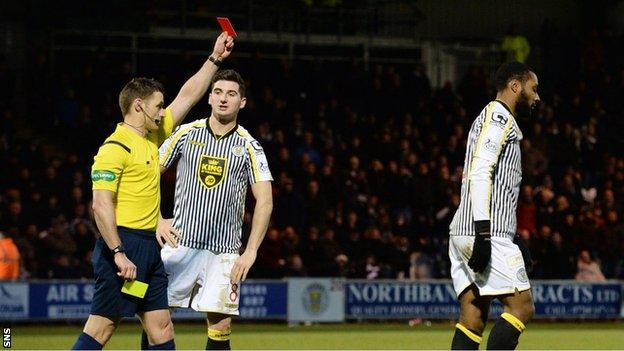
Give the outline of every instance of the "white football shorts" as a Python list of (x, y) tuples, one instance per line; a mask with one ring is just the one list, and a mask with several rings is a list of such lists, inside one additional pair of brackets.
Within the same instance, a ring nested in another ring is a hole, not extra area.
[(161, 251), (161, 255), (168, 278), (168, 301), (170, 307), (192, 308), (197, 311), (204, 312), (213, 312), (230, 315), (238, 315), (240, 284), (230, 284), (230, 272), (235, 261), (239, 256), (238, 254), (226, 253), (217, 254), (209, 250), (195, 249), (179, 245), (176, 249), (166, 244)]
[(451, 235), (449, 241), (449, 256), (451, 263), (451, 275), (455, 291), (458, 297), (465, 289), (473, 283), (478, 287), (481, 296), (494, 296), (514, 293), (516, 289), (521, 292), (531, 288), (520, 249), (510, 238), (496, 237), (491, 237), (492, 254), (490, 263), (483, 273), (477, 274), (467, 265), (472, 253), (474, 236), (455, 236)]

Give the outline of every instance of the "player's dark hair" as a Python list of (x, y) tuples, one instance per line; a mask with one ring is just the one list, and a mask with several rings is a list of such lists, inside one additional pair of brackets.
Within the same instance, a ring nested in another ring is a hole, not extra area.
[(239, 84), (239, 93), (241, 97), (245, 97), (246, 87), (245, 82), (239, 73), (234, 70), (230, 69), (222, 70), (217, 72), (214, 76), (212, 80), (211, 87), (211, 92), (214, 85), (214, 83), (220, 80), (223, 80), (235, 82)]
[(504, 90), (509, 82), (510, 81), (515, 79), (520, 81), (522, 83), (526, 82), (529, 77), (531, 70), (528, 66), (522, 63), (518, 62), (508, 62), (501, 65), (497, 70), (495, 74), (495, 85), (498, 92)]
[(152, 95), (155, 92), (160, 92), (164, 94), (164, 86), (156, 80), (152, 78), (138, 77), (140, 78), (134, 78), (124, 86), (119, 95), (119, 105), (123, 115), (127, 114), (129, 111), (132, 103), (136, 98), (145, 99)]

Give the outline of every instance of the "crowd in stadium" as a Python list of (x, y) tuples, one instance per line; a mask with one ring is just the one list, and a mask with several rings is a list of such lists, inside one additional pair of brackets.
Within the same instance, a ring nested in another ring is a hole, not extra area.
[[(254, 278), (279, 278), (287, 276), (335, 276), (372, 279), (389, 278), (420, 279), (449, 277), (448, 226), (458, 204), (466, 137), (471, 122), (494, 94), (489, 73), (478, 67), (469, 69), (457, 87), (448, 83), (438, 90), (432, 88), (423, 65), (372, 64), (367, 71), (357, 59), (349, 63), (272, 60), (260, 57), (228, 60), (228, 68), (236, 68), (248, 82), (248, 105), (238, 118), (265, 149), (274, 178), (274, 216), (250, 276)], [(585, 280), (624, 279), (624, 143), (621, 135), (624, 106), (624, 69), (607, 34), (595, 32), (585, 37), (569, 35), (550, 50), (542, 50), (539, 67), (541, 103), (530, 119), (518, 121), (523, 131), (523, 182), (518, 210), (518, 231), (531, 250), (534, 266), (531, 279), (574, 279)], [(120, 119), (116, 94), (131, 77), (130, 62), (98, 52), (86, 62), (57, 62), (54, 73), (49, 68), (49, 57), (42, 53), (32, 65), (30, 116), (27, 124), (12, 103), (11, 71), (0, 62), (3, 101), (0, 125), (0, 184), (0, 229), (19, 249), (22, 269), (19, 278), (92, 278), (90, 256), (98, 231), (90, 214), (90, 165), (99, 145)], [(184, 55), (160, 59), (151, 54), (142, 75), (152, 74), (168, 88), (168, 99), (185, 76), (198, 66), (199, 58)], [(171, 215), (175, 170), (163, 175), (163, 213)], [(203, 100), (190, 118), (206, 117), (210, 110)]]

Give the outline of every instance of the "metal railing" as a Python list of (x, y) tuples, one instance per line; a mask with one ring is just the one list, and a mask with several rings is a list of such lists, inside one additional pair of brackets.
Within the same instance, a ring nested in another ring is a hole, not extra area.
[(416, 26), (425, 18), (412, 1), (360, 1), (350, 5), (323, 6), (317, 4), (309, 6), (302, 1), (274, 1), (248, 0), (240, 2), (239, 6), (225, 7), (214, 6), (209, 9), (191, 5), (184, 1), (179, 2), (178, 7), (150, 9), (147, 13), (147, 20), (159, 27), (167, 27), (179, 29), (182, 33), (194, 29), (202, 29), (215, 24), (214, 17), (225, 15), (229, 17), (238, 31), (242, 34), (256, 32), (290, 33), (307, 35), (318, 34), (335, 35), (339, 37), (352, 35), (405, 37), (412, 38), (417, 37)]
[[(357, 35), (341, 36), (322, 34), (305, 34), (252, 31), (237, 37), (236, 58), (251, 58), (261, 51), (263, 58), (312, 61), (317, 60), (336, 62), (358, 60), (362, 62), (365, 69), (371, 64), (405, 64), (412, 65), (424, 63), (435, 88), (449, 81), (455, 84), (472, 65), (482, 67), (487, 71), (493, 71), (501, 61), (500, 49), (493, 43), (485, 45), (468, 45), (457, 42), (449, 43), (438, 41), (420, 41), (414, 38), (394, 37), (374, 37)], [(133, 74), (141, 71), (139, 58), (143, 55), (185, 55), (205, 57), (211, 53), (212, 40), (217, 34), (216, 29), (199, 29), (187, 30), (183, 33), (175, 28), (155, 28), (150, 32), (98, 31), (58, 31), (51, 33), (51, 58), (53, 63), (68, 53), (96, 53), (100, 52), (127, 55), (124, 60), (130, 63)]]

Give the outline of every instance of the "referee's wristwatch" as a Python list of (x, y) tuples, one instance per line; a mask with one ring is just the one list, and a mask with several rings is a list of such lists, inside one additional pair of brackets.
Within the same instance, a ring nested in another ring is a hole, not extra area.
[(116, 247), (112, 249), (111, 250), (112, 254), (114, 255), (118, 253), (125, 253), (125, 250), (122, 244), (121, 244)]
[(208, 59), (210, 61), (219, 68), (222, 63), (222, 60), (218, 58), (216, 58), (211, 55), (210, 55)]

